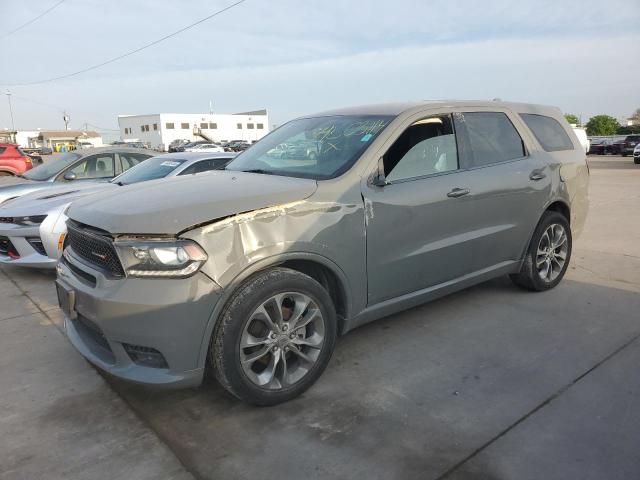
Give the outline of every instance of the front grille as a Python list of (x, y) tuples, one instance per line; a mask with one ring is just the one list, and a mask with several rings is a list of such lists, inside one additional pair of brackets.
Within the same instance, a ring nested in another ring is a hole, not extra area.
[(71, 248), (74, 253), (92, 265), (115, 276), (120, 277), (124, 276), (124, 272), (116, 252), (111, 238), (106, 234), (99, 233), (94, 230), (90, 230), (72, 221), (67, 221), (67, 228), (68, 231), (65, 240), (65, 245)]
[(42, 240), (38, 237), (31, 237), (27, 238), (28, 243), (41, 255), (46, 256), (47, 256), (47, 254), (42, 242)]
[(10, 224), (14, 223), (14, 218), (12, 217), (0, 217), (0, 223), (6, 223)]

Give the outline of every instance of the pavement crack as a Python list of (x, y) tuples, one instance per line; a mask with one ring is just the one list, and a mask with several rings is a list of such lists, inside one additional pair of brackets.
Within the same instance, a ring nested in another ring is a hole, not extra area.
[(475, 457), (483, 451), (546, 406), (550, 404), (574, 385), (635, 342), (640, 338), (640, 331), (612, 352), (607, 355), (587, 370), (562, 387), (538, 405), (516, 421), (504, 429), (447, 470), (439, 476), (434, 480), (444, 480), (452, 474), (463, 465)]

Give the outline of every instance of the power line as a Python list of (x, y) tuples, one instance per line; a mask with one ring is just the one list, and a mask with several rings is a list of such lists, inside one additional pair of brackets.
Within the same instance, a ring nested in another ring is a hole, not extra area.
[(60, 0), (48, 9), (44, 11), (44, 12), (23, 24), (12, 30), (4, 34), (5, 35), (0, 35), (0, 39), (5, 38), (33, 23), (45, 15), (53, 10), (66, 0)]
[(41, 84), (68, 78), (96, 69), (125, 58), (173, 37), (231, 9), (236, 6), (247, 1), (245, 0), (240, 0), (205, 17), (189, 25), (138, 48), (95, 65), (71, 73), (37, 81), (22, 83), (2, 84), (6, 86), (27, 86)]

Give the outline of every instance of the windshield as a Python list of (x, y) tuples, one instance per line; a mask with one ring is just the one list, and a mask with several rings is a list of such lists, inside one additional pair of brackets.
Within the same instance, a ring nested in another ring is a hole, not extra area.
[(24, 173), (23, 177), (31, 180), (42, 181), (46, 180), (59, 173), (80, 158), (82, 155), (72, 152), (58, 155), (53, 159), (43, 164)]
[(162, 156), (148, 159), (131, 168), (112, 180), (112, 183), (122, 184), (123, 185), (163, 178), (168, 175), (186, 161), (185, 159), (168, 159)]
[(226, 167), (227, 170), (240, 171), (252, 171), (259, 173), (318, 179), (316, 180), (334, 178), (347, 171), (377, 136), (392, 120), (392, 116), (332, 116), (305, 118), (292, 121), (284, 125), (258, 142), (239, 156)]

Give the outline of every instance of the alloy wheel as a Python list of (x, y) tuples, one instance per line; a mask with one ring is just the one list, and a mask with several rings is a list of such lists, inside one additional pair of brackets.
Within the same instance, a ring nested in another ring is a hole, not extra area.
[(559, 224), (551, 224), (545, 230), (538, 245), (536, 257), (536, 267), (539, 275), (542, 280), (548, 283), (553, 282), (560, 274), (563, 270), (566, 261), (568, 249), (567, 235), (563, 226)]
[(240, 340), (240, 361), (244, 374), (256, 385), (267, 390), (278, 390), (287, 388), (297, 383), (313, 368), (319, 357), (325, 338), (325, 325), (322, 313), (317, 304), (307, 295), (297, 292), (287, 292), (273, 295), (256, 308), (245, 325)]

